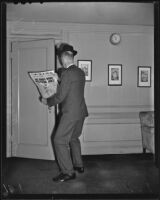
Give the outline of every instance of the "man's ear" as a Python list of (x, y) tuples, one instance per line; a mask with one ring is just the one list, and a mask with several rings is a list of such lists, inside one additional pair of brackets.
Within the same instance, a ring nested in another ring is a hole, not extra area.
[(39, 96), (39, 101), (42, 102), (42, 96)]

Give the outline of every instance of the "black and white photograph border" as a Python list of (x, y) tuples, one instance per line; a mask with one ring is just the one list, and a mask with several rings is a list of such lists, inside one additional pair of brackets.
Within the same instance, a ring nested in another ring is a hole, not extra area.
[[(9, 175), (11, 171), (7, 171), (9, 167), (13, 170), (12, 166), (9, 166), (7, 161), (11, 159), (7, 157), (6, 152), (7, 146), (6, 148), (7, 122), (7, 84), (6, 80), (7, 72), (7, 64), (6, 60), (7, 56), (6, 50), (7, 42), (7, 21), (6, 17), (7, 9), (7, 3), (17, 3), (14, 5), (29, 3), (34, 3), (38, 1), (2, 0), (0, 3), (0, 21), (1, 33), (0, 37), (1, 43), (1, 98), (0, 96), (1, 102), (1, 146), (1, 183), (3, 183), (1, 186), (1, 191), (5, 190), (5, 193), (1, 193), (3, 199), (57, 199), (87, 199), (85, 198), (92, 199), (149, 199), (156, 200), (160, 199), (160, 193), (152, 193), (136, 194), (132, 190), (130, 194), (124, 194), (120, 193), (114, 194), (113, 193), (109, 194), (103, 193), (105, 194), (55, 194), (54, 191), (50, 194), (26, 194), (22, 192), (24, 188), (19, 183), (14, 186), (14, 184), (10, 187), (5, 185), (3, 182), (5, 181), (4, 178), (6, 174)], [(159, 55), (160, 47), (160, 21), (159, 17), (160, 11), (160, 1), (148, 1), (153, 4), (154, 6), (154, 65), (154, 92), (155, 106), (154, 104), (155, 110), (155, 132), (159, 133), (160, 127), (160, 114), (159, 110), (160, 106), (160, 97), (159, 93), (160, 87), (160, 67), (159, 69), (160, 63)], [(156, 153), (154, 156), (154, 162), (158, 170), (160, 166), (160, 147), (159, 149), (160, 141), (160, 134), (155, 134), (155, 149)], [(44, 166), (38, 166), (40, 170), (45, 170), (49, 169), (48, 161)], [(67, 183), (65, 187), (69, 188), (69, 183)], [(145, 2), (148, 3), (147, 1), (139, 1), (139, 3)], [(43, 1), (39, 1), (39, 3), (46, 3)], [(55, 1), (47, 1), (53, 3)], [(120, 2), (126, 2), (125, 0)], [(138, 1), (132, 1), (133, 3)], [(148, 172), (147, 178), (150, 172)], [(34, 191), (35, 184), (33, 188)], [(41, 188), (38, 189), (41, 190)]]

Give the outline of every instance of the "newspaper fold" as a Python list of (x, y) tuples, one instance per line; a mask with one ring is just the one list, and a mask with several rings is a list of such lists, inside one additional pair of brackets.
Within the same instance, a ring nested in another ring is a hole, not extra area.
[(54, 70), (49, 70), (45, 71), (30, 71), (28, 72), (29, 76), (36, 86), (39, 93), (41, 97), (46, 98), (47, 98), (55, 94), (57, 90), (58, 81), (58, 77), (57, 73), (54, 72)]

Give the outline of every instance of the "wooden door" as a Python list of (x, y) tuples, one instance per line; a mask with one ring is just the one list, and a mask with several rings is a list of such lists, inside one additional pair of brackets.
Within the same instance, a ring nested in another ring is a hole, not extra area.
[(54, 158), (50, 137), (55, 123), (55, 109), (53, 106), (50, 112), (47, 106), (43, 105), (39, 100), (39, 95), (37, 89), (31, 80), (28, 75), (28, 71), (34, 71), (50, 69), (55, 69), (55, 55), (54, 40), (51, 39), (47, 40), (38, 40), (19, 42), (12, 42), (12, 77), (11, 75), (12, 83), (12, 144), (12, 156), (19, 157), (30, 158), (45, 159), (49, 160)]

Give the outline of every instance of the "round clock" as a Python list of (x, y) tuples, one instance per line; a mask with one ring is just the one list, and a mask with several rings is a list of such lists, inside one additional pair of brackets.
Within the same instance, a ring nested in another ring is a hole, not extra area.
[(121, 39), (121, 37), (119, 33), (115, 33), (111, 34), (110, 38), (110, 42), (114, 45), (116, 45), (120, 43)]

